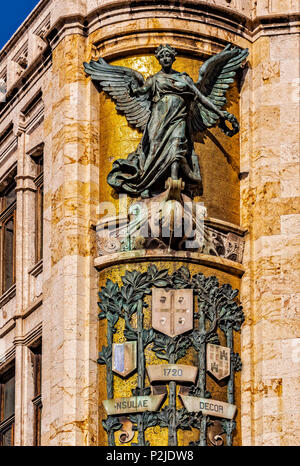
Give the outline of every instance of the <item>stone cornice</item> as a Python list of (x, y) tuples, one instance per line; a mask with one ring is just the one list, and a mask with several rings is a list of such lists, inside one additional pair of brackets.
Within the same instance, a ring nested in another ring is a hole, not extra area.
[[(245, 38), (253, 43), (262, 29), (269, 32), (273, 29), (276, 31), (285, 27), (290, 31), (290, 26), (299, 25), (300, 13), (271, 14), (258, 16), (253, 19), (234, 9), (217, 5), (211, 5), (198, 0), (190, 0), (185, 2), (184, 5), (175, 3), (171, 8), (168, 0), (160, 0), (159, 4), (143, 0), (136, 0), (133, 2), (129, 0), (122, 0), (118, 1), (109, 1), (101, 5), (86, 15), (77, 14), (61, 16), (57, 20), (51, 27), (46, 36), (53, 49), (65, 36), (76, 33), (88, 36), (96, 30), (105, 26), (111, 26), (125, 22), (146, 18), (151, 19), (167, 18), (172, 19), (194, 21), (201, 22), (206, 25), (219, 27)], [(155, 31), (152, 27), (150, 30)]]
[(241, 30), (246, 31), (250, 26), (251, 21), (247, 16), (232, 9), (216, 5), (210, 5), (205, 2), (197, 0), (192, 0), (186, 1), (183, 6), (182, 3), (175, 4), (171, 6), (169, 0), (161, 0), (159, 4), (142, 0), (136, 0), (134, 3), (128, 0), (122, 1), (111, 1), (102, 5), (87, 15), (87, 19), (88, 27), (91, 33), (97, 27), (107, 25), (111, 25), (125, 21), (143, 18), (155, 18), (166, 17), (176, 19), (184, 19), (192, 21), (194, 20), (201, 21), (208, 25), (217, 22), (222, 23), (223, 27), (233, 31)]
[(38, 263), (33, 266), (28, 272), (31, 275), (35, 277), (36, 277), (43, 272), (43, 260), (41, 259)]
[[(291, 33), (299, 31), (300, 21), (300, 13), (296, 14), (287, 14), (277, 14), (257, 16), (251, 23), (251, 33), (252, 41), (254, 42), (262, 35), (271, 35), (276, 33), (278, 34), (283, 33), (283, 29), (286, 28), (288, 33)], [(295, 30), (291, 29), (295, 28)]]
[[(299, 14), (293, 13), (278, 14), (274, 13), (258, 16), (252, 19), (231, 6), (212, 4), (199, 0), (188, 0), (184, 2), (172, 2), (165, 0), (158, 2), (139, 0), (108, 0), (86, 14), (83, 7), (81, 12), (75, 9), (73, 14), (58, 15), (54, 22), (50, 21), (50, 27), (44, 38), (48, 43), (45, 49), (37, 55), (20, 77), (8, 90), (5, 104), (0, 105), (0, 120), (11, 111), (16, 102), (20, 100), (34, 82), (38, 80), (43, 73), (51, 64), (51, 51), (67, 36), (71, 34), (77, 34), (87, 37), (99, 29), (106, 28), (101, 38), (101, 44), (132, 34), (125, 25), (137, 20), (143, 20), (160, 19), (166, 21), (173, 20), (179, 22), (187, 21), (207, 27), (207, 35), (212, 35), (211, 28), (221, 29), (253, 43), (259, 37), (266, 34), (270, 35), (296, 32), (299, 21)], [(0, 52), (0, 61), (7, 56), (30, 28), (39, 16), (50, 11), (51, 0), (41, 0), (41, 1)], [(163, 26), (156, 29), (152, 26), (134, 30), (135, 34), (142, 36), (151, 32), (172, 33), (172, 28)], [(195, 34), (200, 38), (205, 36), (205, 32), (198, 32), (198, 25), (193, 30), (187, 30), (186, 25), (179, 32), (180, 36), (192, 39)], [(118, 24), (123, 25), (122, 31), (109, 32)], [(34, 29), (38, 29), (40, 25), (36, 25)], [(44, 17), (41, 24), (45, 21)], [(124, 48), (123, 53), (127, 52)]]
[[(13, 202), (13, 203), (0, 214), (0, 222), (7, 219), (16, 209), (16, 201)], [(4, 293), (4, 298), (3, 295), (0, 297), (0, 303), (3, 302), (2, 299), (3, 301), (8, 293), (9, 298), (7, 301), (9, 300), (14, 296), (9, 294), (9, 293), (12, 289), (12, 294), (13, 292), (13, 287), (16, 285), (12, 285), (12, 286), (9, 290)]]
[(86, 27), (87, 21), (85, 16), (78, 14), (76, 15), (68, 15), (60, 17), (51, 27), (47, 33), (45, 38), (50, 45), (52, 50), (68, 35), (77, 34), (88, 36), (88, 28)]
[[(42, 324), (41, 321), (38, 325), (31, 330), (25, 335), (14, 339), (14, 344), (16, 345), (29, 346), (31, 345), (42, 336)], [(43, 301), (41, 301), (36, 305), (35, 309), (41, 305)], [(26, 318), (28, 315), (27, 313)]]
[(244, 269), (242, 265), (236, 262), (224, 258), (192, 252), (182, 251), (173, 251), (169, 252), (165, 250), (138, 250), (126, 252), (120, 252), (101, 257), (97, 257), (94, 261), (94, 265), (98, 271), (117, 265), (122, 264), (144, 262), (157, 260), (162, 261), (170, 261), (187, 262), (205, 266), (211, 268), (221, 270), (230, 274), (240, 277), (244, 274)]
[(51, 57), (51, 52), (48, 46), (48, 49), (38, 56), (34, 63), (25, 70), (22, 76), (8, 91), (6, 97), (6, 101), (4, 105), (0, 106), (0, 123), (12, 109), (17, 101), (18, 103), (22, 98), (28, 91), (41, 77), (49, 68), (52, 62)]
[[(5, 172), (1, 174), (0, 179), (0, 193), (2, 193), (14, 180), (17, 173), (17, 161), (13, 161), (9, 168)], [(0, 159), (1, 161), (1, 157)]]
[(30, 157), (37, 157), (43, 154), (44, 146), (44, 142), (43, 142), (36, 145), (26, 152)]
[(0, 309), (2, 309), (4, 305), (8, 303), (14, 296), (15, 298), (16, 292), (16, 284), (13, 284), (0, 298)]
[(18, 137), (13, 134), (9, 141), (5, 146), (0, 148), (0, 161), (2, 161), (16, 150), (18, 146)]
[(17, 30), (9, 40), (0, 51), (0, 63), (3, 58), (10, 52), (23, 35), (27, 32), (29, 28), (32, 24), (40, 15), (46, 7), (52, 0), (41, 0), (38, 4), (32, 11), (30, 14), (20, 26)]
[[(285, 13), (279, 14), (275, 12), (264, 15), (250, 17), (231, 5), (226, 6), (215, 4), (211, 4), (206, 1), (198, 0), (187, 0), (183, 2), (171, 2), (167, 0), (154, 1), (140, 0), (108, 0), (85, 14), (85, 9), (83, 6), (81, 11), (76, 11), (76, 5), (74, 8), (74, 14), (60, 15), (51, 26), (46, 37), (54, 37), (58, 32), (60, 36), (64, 35), (68, 29), (75, 29), (79, 30), (84, 34), (88, 34), (95, 26), (100, 27), (106, 22), (111, 24), (115, 24), (125, 19), (131, 20), (135, 17), (146, 17), (149, 12), (152, 18), (159, 17), (162, 13), (166, 13), (171, 17), (191, 20), (195, 16), (203, 16), (205, 23), (209, 23), (211, 19), (217, 19), (234, 27), (238, 30), (253, 38), (257, 31), (258, 27), (263, 28), (271, 23), (276, 27), (280, 24), (282, 26), (299, 20), (299, 16), (300, 12)], [(17, 43), (39, 17), (51, 4), (52, 0), (41, 0), (11, 38), (5, 45), (0, 52), (0, 63), (3, 58), (7, 56)], [(65, 29), (61, 35), (61, 28)]]
[[(0, 355), (0, 363), (1, 371), (5, 370), (8, 365), (12, 362), (15, 357), (15, 346), (12, 346), (3, 354)], [(5, 334), (4, 333), (0, 333), (0, 337), (2, 338)], [(11, 329), (12, 328), (8, 329), (11, 330)]]
[[(218, 43), (223, 47), (226, 42), (224, 38), (229, 33), (233, 36), (246, 40), (251, 44), (261, 36), (266, 34), (270, 35), (296, 32), (299, 25), (300, 14), (273, 14), (256, 17), (254, 21), (235, 9), (218, 5), (209, 5), (198, 0), (189, 0), (183, 4), (175, 4), (170, 8), (169, 0), (164, 0), (157, 4), (143, 0), (138, 0), (134, 2), (127, 0), (112, 0), (101, 5), (86, 15), (77, 14), (60, 16), (47, 32), (46, 38), (52, 50), (66, 37), (71, 34), (77, 34), (87, 37), (99, 30), (101, 31), (100, 38), (95, 37), (94, 45), (95, 49), (104, 45), (110, 50), (104, 54), (108, 59), (126, 53), (130, 50), (129, 41), (132, 45), (131, 49), (140, 50), (150, 50), (155, 46), (149, 43), (149, 35), (154, 34), (157, 38), (160, 33), (169, 41), (173, 36), (177, 38), (176, 47), (180, 51), (179, 43), (181, 38), (186, 52), (199, 54), (199, 49), (195, 46), (191, 46), (188, 50), (186, 39), (192, 44), (196, 40), (206, 39)], [(216, 37), (211, 28), (222, 29), (226, 32), (223, 39)], [(133, 30), (130, 25), (134, 21), (144, 21), (143, 25)], [(151, 24), (147, 25), (147, 21), (155, 20), (161, 21), (156, 28)], [(172, 21), (182, 22), (182, 28), (174, 28)], [(186, 28), (186, 21), (196, 25), (192, 28)], [(207, 28), (207, 32), (200, 30), (202, 25)], [(123, 41), (128, 43), (123, 48)], [(120, 26), (117, 32), (116, 25)]]
[(11, 426), (14, 423), (15, 417), (14, 413), (13, 415), (9, 417), (9, 418), (4, 421), (0, 423), (0, 427), (1, 431), (3, 431), (7, 428)]

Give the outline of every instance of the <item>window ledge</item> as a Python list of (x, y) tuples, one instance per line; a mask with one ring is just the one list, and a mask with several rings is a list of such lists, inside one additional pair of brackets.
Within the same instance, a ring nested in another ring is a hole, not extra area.
[(12, 415), (8, 418), (0, 423), (0, 430), (2, 431), (6, 429), (8, 427), (13, 423), (15, 419), (15, 415), (14, 414)]
[(42, 399), (41, 395), (40, 395), (36, 396), (36, 397), (32, 399), (32, 402), (35, 407), (42, 407)]
[(1, 308), (8, 302), (16, 295), (16, 284), (13, 284), (0, 298), (0, 308)]
[(42, 273), (43, 269), (43, 262), (42, 258), (39, 262), (34, 265), (35, 266), (31, 268), (28, 273), (33, 276), (36, 277), (41, 273)]

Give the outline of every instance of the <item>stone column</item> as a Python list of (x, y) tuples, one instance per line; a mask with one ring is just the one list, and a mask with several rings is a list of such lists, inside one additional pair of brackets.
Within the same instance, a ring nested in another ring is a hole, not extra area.
[(33, 354), (27, 346), (23, 346), (23, 400), (22, 433), (22, 445), (27, 446), (32, 446), (34, 441), (34, 406), (31, 400), (35, 397), (34, 390), (34, 380), (33, 363), (32, 358)]
[(28, 410), (32, 397), (28, 399), (27, 392), (28, 365), (26, 364), (28, 348), (23, 347), (24, 333), (23, 312), (30, 304), (29, 293), (29, 276), (28, 272), (35, 262), (35, 196), (36, 188), (33, 181), (35, 177), (35, 168), (33, 163), (26, 154), (26, 144), (28, 137), (25, 132), (23, 122), (24, 118), (21, 112), (15, 123), (15, 130), (18, 136), (18, 166), (16, 180), (17, 203), (16, 220), (16, 312), (15, 316), (16, 324), (15, 338), (16, 352), (15, 364), (16, 374), (16, 397), (15, 420), (15, 445), (21, 445), (28, 444), (28, 429), (33, 431), (33, 424), (28, 425), (26, 416), (24, 415)]
[(21, 124), (21, 120), (16, 119), (14, 129), (16, 136), (18, 136), (18, 159), (16, 183), (16, 193), (17, 203), (15, 227), (16, 269), (15, 273), (16, 281), (16, 306), (15, 319), (16, 323), (14, 343), (16, 348), (15, 353), (15, 437), (14, 444), (18, 446), (22, 445), (22, 425), (23, 403), (23, 398), (22, 394), (23, 388), (23, 349), (22, 345), (23, 329), (22, 317), (23, 303), (23, 222), (24, 200), (22, 185), (23, 163), (25, 148), (25, 134)]

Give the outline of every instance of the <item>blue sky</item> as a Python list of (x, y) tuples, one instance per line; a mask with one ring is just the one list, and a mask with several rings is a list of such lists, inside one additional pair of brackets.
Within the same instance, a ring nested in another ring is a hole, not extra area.
[(39, 2), (39, 0), (5, 0), (1, 2), (0, 29), (0, 50), (10, 38), (22, 23), (28, 15)]

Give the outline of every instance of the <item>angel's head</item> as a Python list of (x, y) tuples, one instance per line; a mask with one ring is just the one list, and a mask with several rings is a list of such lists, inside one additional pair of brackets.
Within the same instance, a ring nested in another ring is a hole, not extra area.
[(163, 45), (161, 44), (155, 51), (155, 56), (163, 68), (172, 66), (173, 63), (177, 54), (176, 50), (169, 45), (170, 44)]

